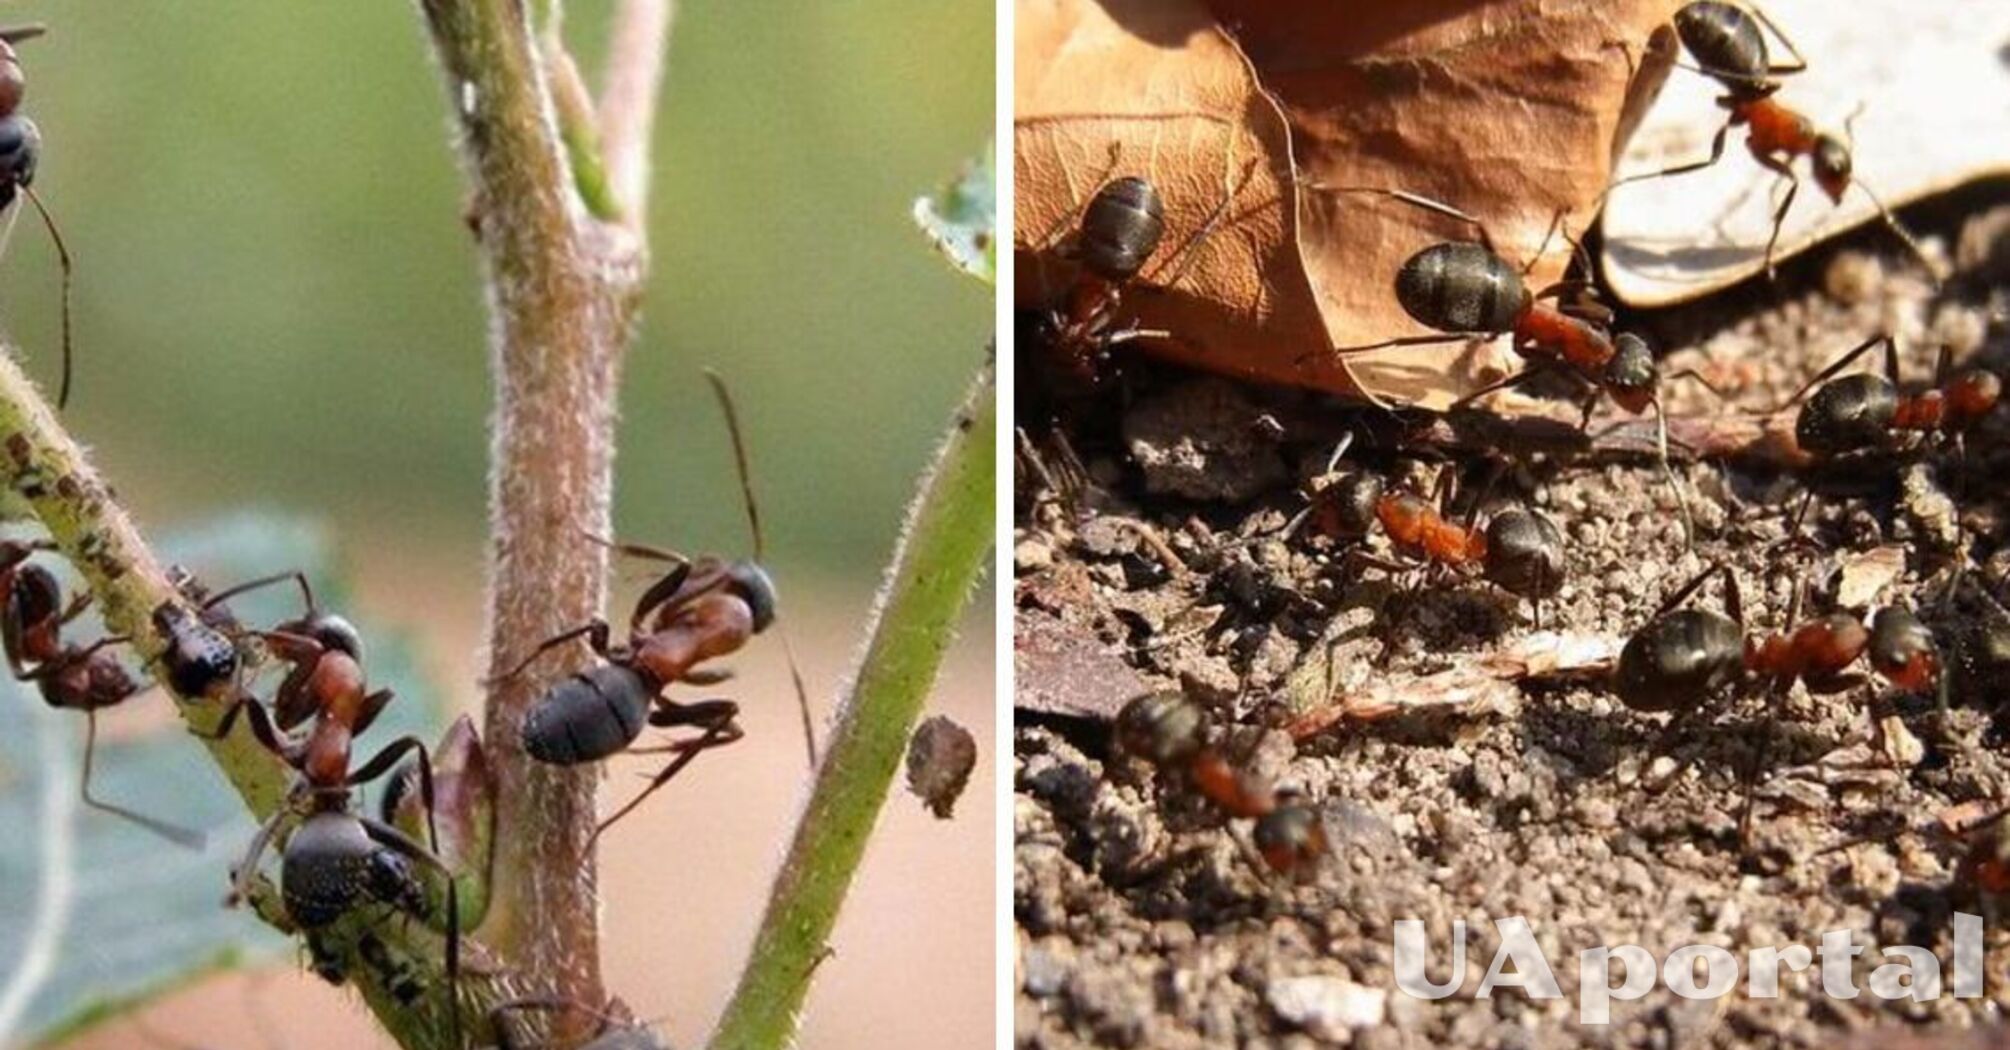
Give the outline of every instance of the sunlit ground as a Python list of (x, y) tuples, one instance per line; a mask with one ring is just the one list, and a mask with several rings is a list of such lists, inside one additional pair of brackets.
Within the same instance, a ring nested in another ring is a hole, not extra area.
[[(721, 691), (742, 701), (747, 740), (699, 761), (603, 840), (603, 913), (609, 986), (645, 1018), (659, 1019), (676, 1046), (700, 1046), (737, 973), (804, 785), (804, 752), (779, 646), (764, 640), (734, 665), (740, 676)], [(981, 761), (954, 821), (937, 821), (901, 789), (893, 795), (809, 999), (802, 1044), (822, 1048), (931, 1048), (988, 1045), (993, 1029), (993, 642), (987, 602), (952, 653), (934, 711), (949, 714), (978, 736)], [(326, 985), (285, 959), (255, 972), (213, 977), (63, 1046), (72, 1050), (157, 1046), (276, 1050), (390, 1046), (351, 993)], [(479, 641), (479, 583), (460, 574), (473, 556), (459, 547), (372, 544), (351, 535), (347, 544), (361, 576), (360, 615), (377, 625), (418, 629), (435, 676), (471, 695)], [(829, 589), (808, 595), (800, 584), (785, 592), (787, 625), (822, 709), (853, 656), (869, 595)], [(603, 810), (623, 802), (651, 766), (637, 760), (616, 762), (602, 791)], [(633, 599), (634, 583), (617, 594)]]

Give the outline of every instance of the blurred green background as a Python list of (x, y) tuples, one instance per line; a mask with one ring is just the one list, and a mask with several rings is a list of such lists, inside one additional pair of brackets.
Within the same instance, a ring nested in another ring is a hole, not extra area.
[[(23, 2), (6, 6), (7, 21), (47, 21), (51, 36), (23, 45), (30, 113), (46, 136), (37, 185), (60, 219), (77, 259), (77, 390), (69, 420), (149, 521), (251, 501), (326, 517), (352, 556), (389, 544), (409, 559), (426, 549), (480, 581), (488, 393), (481, 293), (439, 81), (412, 3)], [(825, 4), (714, 3), (681, 4), (674, 29), (651, 215), (655, 273), (623, 397), (617, 524), (623, 534), (691, 549), (746, 549), (722, 428), (696, 369), (714, 365), (732, 381), (747, 420), (771, 543), (782, 573), (870, 580), (889, 545), (914, 474), (979, 353), (993, 313), (989, 295), (930, 255), (909, 219), (910, 203), (980, 151), (993, 123), (993, 5), (982, 0)], [(24, 347), (31, 371), (52, 386), (56, 372), (56, 268), (45, 239), (25, 217), (0, 268), (0, 326)], [(590, 77), (597, 68), (609, 3), (574, 0), (567, 30)]]

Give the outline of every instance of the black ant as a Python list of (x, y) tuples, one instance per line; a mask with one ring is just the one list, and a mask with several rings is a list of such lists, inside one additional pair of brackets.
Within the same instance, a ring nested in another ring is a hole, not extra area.
[[(1364, 537), (1378, 524), (1398, 550), (1430, 566), (1477, 566), (1488, 581), (1533, 604), (1536, 625), (1541, 628), (1541, 601), (1559, 592), (1565, 577), (1564, 539), (1558, 527), (1545, 515), (1520, 507), (1507, 507), (1490, 515), (1483, 529), (1470, 520), (1482, 501), (1476, 501), (1465, 523), (1455, 523), (1447, 517), (1455, 487), (1451, 471), (1441, 473), (1435, 502), (1408, 491), (1388, 492), (1380, 476), (1364, 471), (1347, 474), (1312, 494), (1308, 507), (1284, 527), (1287, 536), (1308, 519), (1323, 534), (1348, 538)], [(1355, 561), (1392, 571), (1404, 571), (1408, 566), (1383, 561), (1357, 553), (1351, 556)], [(1353, 439), (1350, 433), (1339, 443), (1328, 462), (1326, 473), (1329, 477)]]
[[(1830, 692), (1850, 683), (1844, 672), (1866, 654), (1873, 669), (1896, 687), (1913, 693), (1933, 688), (1940, 682), (1940, 658), (1929, 631), (1910, 610), (1892, 605), (1879, 610), (1868, 627), (1855, 615), (1837, 612), (1803, 622), (1800, 616), (1805, 587), (1797, 587), (1786, 620), (1786, 632), (1756, 636), (1747, 634), (1737, 577), (1729, 565), (1711, 565), (1665, 600), (1656, 613), (1625, 642), (1613, 673), (1614, 692), (1624, 705), (1638, 712), (1698, 712), (1726, 687), (1745, 677), (1758, 681), (1776, 695), (1799, 679), (1813, 691)], [(1723, 578), (1725, 613), (1681, 606), (1715, 575)], [(1752, 799), (1748, 790), (1740, 825), (1740, 839), (1748, 838)], [(1769, 716), (1760, 757), (1753, 767), (1764, 766), (1773, 724)]]
[[(1652, 408), (1656, 414), (1658, 458), (1682, 513), (1686, 539), (1694, 534), (1687, 499), (1669, 464), (1666, 417), (1659, 391), (1663, 377), (1651, 346), (1635, 333), (1610, 333), (1613, 311), (1597, 300), (1588, 278), (1565, 279), (1532, 293), (1525, 280), (1561, 226), (1564, 213), (1559, 210), (1536, 253), (1517, 269), (1499, 253), (1484, 220), (1448, 204), (1405, 191), (1363, 187), (1328, 187), (1328, 192), (1378, 194), (1464, 223), (1476, 230), (1479, 242), (1439, 242), (1414, 253), (1398, 271), (1393, 285), (1398, 302), (1413, 319), (1437, 333), (1396, 337), (1373, 343), (1308, 352), (1300, 362), (1327, 354), (1345, 355), (1401, 346), (1425, 345), (1512, 336), (1515, 351), (1528, 365), (1523, 369), (1461, 397), (1451, 408), (1461, 408), (1489, 395), (1553, 373), (1568, 376), (1585, 387), (1580, 428), (1587, 427), (1600, 391), (1634, 416)], [(1713, 387), (1692, 369), (1665, 378), (1689, 378)], [(1587, 275), (1581, 246), (1565, 232)]]
[(96, 798), (91, 791), (99, 710), (120, 704), (143, 689), (113, 651), (130, 640), (122, 636), (109, 636), (83, 647), (64, 642), (61, 630), (92, 605), (90, 592), (81, 592), (66, 605), (60, 584), (49, 570), (28, 560), (33, 554), (57, 549), (51, 541), (0, 541), (0, 595), (4, 595), (4, 613), (0, 613), (0, 638), (10, 671), (17, 680), (35, 683), (45, 702), (53, 708), (82, 711), (87, 721), (81, 785), (81, 799), (92, 808), (127, 819), (182, 847), (200, 850), (206, 839), (201, 833)]
[[(1694, 0), (1677, 11), (1674, 20), (1678, 36), (1699, 65), (1695, 71), (1719, 82), (1726, 92), (1717, 101), (1730, 115), (1714, 136), (1708, 159), (1616, 180), (1605, 192), (1629, 183), (1699, 171), (1715, 165), (1724, 155), (1730, 131), (1741, 124), (1748, 128), (1747, 145), (1756, 162), (1786, 181), (1788, 190), (1776, 209), (1765, 253), (1765, 269), (1770, 280), (1776, 276), (1774, 254), (1787, 215), (1801, 183), (1791, 164), (1796, 157), (1808, 156), (1814, 181), (1833, 203), (1839, 203), (1851, 184), (1860, 186), (1885, 223), (1932, 275), (1934, 269), (1910, 232), (1899, 223), (1879, 197), (1860, 179), (1854, 179), (1851, 146), (1843, 139), (1818, 129), (1810, 119), (1773, 98), (1782, 85), (1777, 77), (1803, 72), (1808, 63), (1791, 41), (1761, 10), (1713, 0)], [(1761, 25), (1792, 52), (1793, 63), (1773, 64)]]
[[(393, 698), (392, 691), (367, 689), (360, 636), (344, 617), (320, 610), (304, 574), (288, 572), (253, 580), (207, 598), (209, 608), (248, 591), (281, 582), (297, 583), (306, 609), (303, 616), (254, 633), (290, 669), (274, 697), (271, 711), (251, 696), (239, 696), (210, 735), (226, 737), (242, 714), (257, 741), (300, 775), (286, 801), (262, 825), (233, 871), (232, 903), (246, 898), (260, 859), (287, 820), (298, 820), (284, 844), (281, 865), (282, 900), (288, 917), (307, 934), (313, 950), (316, 933), (366, 903), (384, 903), (421, 918), (428, 918), (424, 889), (411, 865), (415, 862), (440, 874), (447, 884), (447, 965), (450, 986), (458, 987), (459, 909), (455, 875), (439, 857), (432, 764), (424, 741), (411, 735), (392, 740), (359, 767), (351, 769), (353, 738), (367, 729)], [(408, 753), (416, 756), (421, 801), (426, 814), (428, 843), (423, 846), (390, 824), (359, 812), (353, 804), (354, 789), (391, 772)], [(310, 719), (314, 722), (303, 741), (285, 734)], [(458, 1010), (449, 1006), (454, 1025), (458, 1026)]]
[(62, 275), (61, 298), (62, 366), (58, 408), (67, 407), (73, 371), (71, 329), (71, 287), (72, 263), (67, 247), (50, 212), (32, 188), (41, 146), (41, 136), (34, 122), (18, 112), (26, 90), (26, 78), (13, 45), (44, 35), (47, 29), (40, 25), (0, 28), (0, 211), (12, 204), (18, 194), (26, 196), (38, 213), (57, 252)]
[[(1967, 430), (1992, 412), (2002, 397), (2002, 380), (1991, 371), (1974, 367), (1953, 371), (1950, 348), (1942, 346), (1931, 388), (1912, 394), (1901, 393), (1898, 354), (1894, 337), (1887, 333), (1873, 336), (1824, 368), (1774, 412), (1803, 403), (1794, 425), (1797, 442), (1804, 451), (1822, 458), (1897, 447), (1906, 434), (1945, 435), (1959, 443)], [(1867, 352), (1882, 346), (1885, 374), (1859, 373), (1837, 377), (1840, 372)]]
[[(545, 640), (501, 680), (513, 679), (548, 652), (582, 637), (603, 663), (557, 682), (527, 711), (521, 731), (526, 751), (537, 760), (562, 766), (598, 761), (628, 748), (646, 724), (658, 727), (693, 726), (700, 735), (636, 753), (675, 753), (644, 790), (597, 826), (596, 836), (618, 821), (705, 751), (737, 742), (744, 735), (737, 723), (738, 703), (722, 698), (686, 704), (661, 695), (672, 683), (717, 684), (728, 673), (697, 666), (737, 651), (776, 622), (778, 600), (772, 580), (760, 564), (764, 543), (736, 411), (723, 381), (708, 371), (706, 375), (725, 414), (755, 546), (754, 559), (733, 561), (707, 556), (693, 560), (675, 552), (647, 546), (603, 541), (620, 553), (669, 563), (671, 568), (639, 597), (632, 611), (627, 644), (612, 646), (610, 624), (599, 618)], [(817, 761), (807, 697), (791, 654), (790, 659), (812, 766)]]

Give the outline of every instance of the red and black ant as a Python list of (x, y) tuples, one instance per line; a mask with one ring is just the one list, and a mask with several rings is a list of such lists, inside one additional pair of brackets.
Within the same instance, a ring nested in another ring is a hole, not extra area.
[[(619, 553), (670, 563), (671, 568), (639, 597), (632, 611), (627, 644), (614, 647), (609, 623), (599, 618), (543, 641), (501, 680), (515, 678), (545, 654), (582, 637), (603, 663), (557, 682), (527, 711), (522, 728), (525, 750), (537, 760), (562, 766), (598, 761), (630, 747), (646, 724), (662, 728), (692, 725), (700, 735), (635, 753), (672, 753), (677, 756), (656, 773), (644, 790), (597, 826), (596, 836), (621, 819), (703, 752), (741, 740), (737, 702), (721, 698), (686, 704), (662, 695), (672, 683), (717, 684), (729, 674), (698, 665), (737, 651), (777, 621), (777, 597), (772, 580), (760, 564), (765, 546), (736, 411), (723, 381), (708, 371), (706, 375), (722, 408), (730, 433), (755, 550), (753, 560), (726, 560), (706, 555), (694, 560), (672, 551), (637, 544), (607, 543)], [(806, 691), (791, 654), (788, 661), (794, 679), (811, 766), (817, 759)]]
[(61, 294), (62, 367), (57, 406), (66, 408), (72, 381), (71, 300), (72, 263), (66, 245), (50, 212), (32, 188), (42, 138), (34, 122), (18, 112), (26, 90), (26, 78), (13, 45), (44, 35), (46, 28), (40, 25), (0, 28), (0, 211), (9, 207), (18, 195), (26, 196), (38, 213), (57, 252), (62, 275)]
[(49, 570), (28, 560), (33, 554), (57, 549), (51, 541), (0, 541), (0, 595), (4, 595), (4, 613), (0, 613), (0, 633), (9, 669), (17, 680), (35, 683), (45, 702), (54, 708), (83, 711), (87, 722), (81, 784), (82, 801), (93, 808), (127, 819), (181, 846), (199, 850), (206, 840), (201, 833), (96, 798), (91, 792), (98, 710), (118, 705), (143, 689), (113, 650), (130, 640), (122, 636), (109, 636), (83, 647), (64, 642), (61, 630), (92, 605), (90, 592), (82, 592), (66, 605), (60, 584)]
[[(1950, 348), (1942, 346), (1931, 388), (1911, 394), (1901, 392), (1898, 353), (1894, 337), (1886, 332), (1870, 338), (1828, 365), (1775, 411), (1802, 404), (1795, 422), (1796, 441), (1804, 451), (1822, 458), (1898, 447), (1908, 435), (1945, 436), (1959, 444), (1966, 431), (1993, 411), (2002, 397), (2002, 380), (1991, 371), (1974, 367), (1953, 371)], [(1884, 354), (1884, 374), (1860, 373), (1837, 377), (1840, 372), (1866, 353), (1881, 346)]]
[[(1930, 632), (1911, 610), (1892, 605), (1879, 610), (1868, 627), (1855, 615), (1837, 612), (1803, 622), (1799, 619), (1805, 588), (1797, 586), (1783, 633), (1748, 635), (1736, 575), (1729, 565), (1712, 565), (1671, 595), (1623, 647), (1612, 676), (1615, 694), (1628, 708), (1643, 712), (1697, 713), (1735, 682), (1747, 678), (1763, 684), (1776, 696), (1798, 679), (1814, 691), (1829, 692), (1851, 683), (1844, 673), (1864, 655), (1876, 673), (1903, 691), (1921, 692), (1940, 685), (1940, 657)], [(1723, 578), (1725, 613), (1682, 605), (1715, 575)], [(1748, 790), (1740, 827), (1741, 840), (1748, 836), (1752, 798)], [(1771, 743), (1771, 716), (1755, 768), (1763, 766)]]
[[(1730, 115), (1714, 136), (1708, 159), (1616, 180), (1607, 191), (1629, 183), (1694, 172), (1713, 166), (1723, 157), (1732, 128), (1742, 125), (1748, 128), (1747, 145), (1755, 160), (1787, 183), (1787, 192), (1775, 209), (1765, 252), (1765, 268), (1769, 279), (1776, 275), (1774, 256), (1785, 218), (1801, 185), (1791, 161), (1808, 156), (1814, 181), (1833, 203), (1839, 203), (1852, 184), (1859, 186), (1873, 203), (1886, 226), (1900, 238), (1931, 275), (1935, 271), (1911, 233), (1899, 223), (1876, 193), (1854, 175), (1851, 147), (1844, 139), (1818, 129), (1810, 119), (1773, 98), (1782, 85), (1777, 77), (1803, 72), (1808, 64), (1789, 38), (1759, 10), (1716, 0), (1694, 0), (1677, 11), (1673, 22), (1684, 46), (1699, 64), (1695, 71), (1719, 82), (1726, 92), (1717, 101)], [(1773, 64), (1761, 25), (1790, 50), (1795, 60), (1789, 64)]]
[[(1286, 537), (1308, 520), (1324, 535), (1359, 539), (1379, 525), (1399, 551), (1428, 566), (1479, 567), (1484, 578), (1508, 592), (1531, 601), (1539, 630), (1542, 600), (1559, 592), (1565, 577), (1564, 541), (1561, 532), (1547, 516), (1521, 507), (1508, 507), (1491, 514), (1483, 528), (1471, 522), (1480, 502), (1476, 501), (1463, 524), (1451, 521), (1447, 515), (1456, 488), (1452, 471), (1441, 472), (1435, 501), (1407, 491), (1388, 492), (1380, 476), (1366, 472), (1349, 473), (1311, 494), (1309, 506), (1285, 526)], [(1349, 556), (1352, 561), (1391, 571), (1403, 571), (1411, 567), (1355, 552)], [(1327, 463), (1329, 477), (1353, 439), (1351, 433), (1342, 439)]]
[[(425, 743), (413, 735), (392, 740), (356, 769), (351, 768), (353, 738), (367, 729), (393, 698), (390, 689), (368, 690), (360, 636), (347, 619), (321, 610), (303, 573), (288, 572), (253, 580), (207, 598), (209, 608), (248, 591), (286, 581), (299, 585), (305, 607), (303, 616), (254, 633), (290, 669), (274, 697), (271, 712), (255, 698), (241, 694), (212, 731), (215, 738), (227, 737), (240, 714), (245, 717), (256, 740), (300, 775), (287, 800), (262, 825), (233, 871), (232, 902), (245, 899), (263, 854), (288, 820), (298, 821), (283, 845), (280, 892), (287, 916), (315, 942), (315, 933), (367, 903), (385, 903), (423, 919), (428, 918), (424, 889), (412, 867), (414, 862), (437, 872), (447, 881), (447, 965), (450, 985), (458, 986), (459, 914), (455, 874), (438, 856), (433, 769)], [(359, 812), (353, 804), (354, 788), (390, 773), (409, 754), (415, 756), (429, 842), (423, 846), (388, 823)], [(287, 732), (312, 719), (305, 739), (294, 739)], [(450, 1015), (458, 1026), (458, 1010), (450, 1006)]]
[[(1686, 538), (1694, 536), (1688, 501), (1669, 464), (1666, 416), (1659, 392), (1663, 377), (1651, 346), (1635, 333), (1610, 333), (1614, 313), (1596, 298), (1588, 277), (1562, 280), (1532, 293), (1525, 279), (1561, 227), (1564, 212), (1558, 211), (1538, 251), (1518, 270), (1499, 253), (1484, 220), (1448, 204), (1405, 191), (1363, 187), (1328, 187), (1328, 192), (1378, 194), (1465, 223), (1476, 231), (1480, 242), (1444, 242), (1427, 246), (1410, 257), (1397, 272), (1394, 288), (1398, 302), (1413, 319), (1436, 333), (1396, 337), (1373, 343), (1308, 352), (1300, 362), (1328, 354), (1345, 355), (1394, 347), (1436, 344), (1512, 336), (1515, 352), (1528, 363), (1524, 369), (1463, 396), (1451, 407), (1457, 409), (1496, 392), (1522, 385), (1544, 375), (1564, 375), (1585, 386), (1580, 429), (1587, 427), (1600, 391), (1629, 413), (1656, 412), (1658, 458), (1681, 511)], [(1684, 370), (1664, 378), (1689, 378), (1710, 386), (1697, 372)], [(1582, 248), (1564, 232), (1581, 261)]]

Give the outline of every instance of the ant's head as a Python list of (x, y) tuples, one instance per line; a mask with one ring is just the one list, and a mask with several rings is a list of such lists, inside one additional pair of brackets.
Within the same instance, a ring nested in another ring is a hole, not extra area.
[(1347, 474), (1317, 494), (1316, 498), (1322, 506), (1330, 510), (1330, 524), (1336, 528), (1339, 535), (1353, 537), (1365, 535), (1375, 524), (1377, 507), (1385, 491), (1383, 479), (1378, 474), (1362, 471)]
[(1602, 384), (1615, 401), (1628, 412), (1638, 414), (1653, 404), (1657, 393), (1659, 373), (1654, 351), (1644, 338), (1629, 332), (1621, 332), (1614, 339), (1614, 356), (1607, 362)]
[(1833, 202), (1839, 203), (1851, 182), (1853, 165), (1850, 147), (1842, 140), (1832, 135), (1822, 134), (1817, 137), (1811, 159), (1815, 181)]
[(1951, 417), (1950, 422), (1957, 426), (1971, 425), (1994, 410), (2002, 395), (2002, 380), (1994, 372), (1979, 368), (1971, 368), (1958, 373), (1947, 387), (1947, 407)]
[(1327, 853), (1329, 846), (1320, 812), (1313, 807), (1292, 801), (1280, 806), (1258, 820), (1252, 833), (1255, 845), (1267, 864), (1278, 873), (1303, 877), (1313, 872), (1319, 859)]
[(14, 186), (26, 186), (32, 183), (38, 159), (41, 142), (39, 130), (31, 119), (15, 114), (0, 117), (0, 185), (5, 185), (4, 198), (11, 203)]
[(363, 662), (363, 644), (358, 631), (345, 617), (332, 613), (314, 611), (305, 617), (278, 625), (278, 630), (311, 638), (326, 648), (344, 653), (359, 664)]
[(1937, 681), (1939, 660), (1932, 633), (1911, 610), (1897, 606), (1888, 606), (1878, 611), (1873, 618), (1868, 648), (1871, 663), (1878, 673), (1899, 688), (1916, 692), (1930, 690)]
[(778, 600), (775, 586), (769, 574), (757, 563), (743, 560), (731, 563), (726, 570), (732, 592), (746, 602), (752, 612), (755, 633), (762, 632), (774, 622), (777, 614)]

